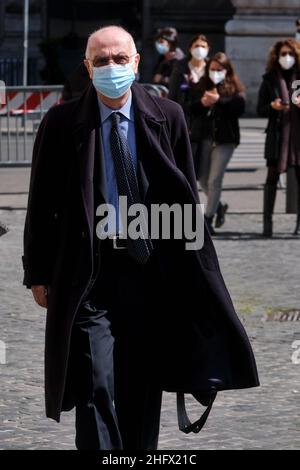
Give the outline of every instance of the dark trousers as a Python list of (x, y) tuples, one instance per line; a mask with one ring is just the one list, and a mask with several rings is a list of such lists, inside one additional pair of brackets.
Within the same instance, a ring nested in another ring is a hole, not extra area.
[(129, 258), (126, 250), (112, 250), (109, 243), (103, 242), (104, 247), (101, 251), (101, 270), (92, 291), (82, 304), (75, 320), (72, 337), (70, 363), (70, 373), (72, 377), (72, 385), (76, 398), (76, 445), (77, 449), (100, 450), (124, 449), (129, 450), (149, 450), (157, 448), (160, 418), (162, 392), (155, 383), (155, 368), (151, 362), (151, 349), (155, 344), (150, 334), (153, 311), (153, 298), (156, 294), (154, 282), (158, 281), (157, 264), (152, 257), (144, 267)]
[[(266, 185), (277, 186), (278, 181), (280, 176), (280, 174), (275, 166), (269, 166), (268, 169), (266, 181)], [(298, 166), (295, 167), (295, 172), (298, 184), (299, 188), (300, 186), (300, 167)]]

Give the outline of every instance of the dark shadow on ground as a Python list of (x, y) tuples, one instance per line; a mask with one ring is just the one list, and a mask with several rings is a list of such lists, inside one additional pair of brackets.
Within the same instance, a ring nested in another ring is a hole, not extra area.
[(0, 221), (0, 237), (8, 232), (8, 227), (2, 223)]
[(288, 240), (300, 240), (300, 236), (295, 236), (291, 234), (285, 233), (276, 233), (271, 237), (264, 237), (261, 233), (253, 232), (232, 231), (220, 232), (222, 231), (216, 233), (213, 237), (214, 240), (226, 240), (247, 241), (258, 240), (265, 241)]

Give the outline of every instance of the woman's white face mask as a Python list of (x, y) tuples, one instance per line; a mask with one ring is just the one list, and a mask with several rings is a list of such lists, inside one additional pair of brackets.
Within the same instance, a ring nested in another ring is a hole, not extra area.
[(194, 59), (199, 60), (203, 59), (202, 60), (206, 58), (208, 54), (208, 49), (205, 47), (200, 46), (196, 47), (195, 46), (192, 50), (191, 48), (191, 54)]
[(217, 85), (223, 81), (225, 81), (224, 80), (226, 76), (226, 70), (219, 71), (215, 71), (211, 70), (209, 72), (209, 76), (212, 82), (216, 85)]
[(294, 65), (296, 61), (295, 62), (295, 57), (290, 54), (288, 54), (280, 56), (279, 61), (279, 63), (284, 70), (288, 70), (292, 68)]

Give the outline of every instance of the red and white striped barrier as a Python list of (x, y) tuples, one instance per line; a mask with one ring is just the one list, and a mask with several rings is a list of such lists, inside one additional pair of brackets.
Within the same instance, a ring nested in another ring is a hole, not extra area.
[(28, 113), (32, 113), (45, 112), (54, 105), (58, 104), (62, 101), (61, 94), (56, 91), (8, 91), (6, 95), (6, 104), (0, 104), (0, 115), (18, 115)]

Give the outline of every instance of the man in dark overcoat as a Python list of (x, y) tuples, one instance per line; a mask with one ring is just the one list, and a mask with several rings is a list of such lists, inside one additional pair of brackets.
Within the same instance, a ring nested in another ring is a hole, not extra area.
[[(124, 220), (103, 224), (97, 208), (106, 203), (118, 207), (119, 196), (126, 197), (131, 204), (140, 203), (150, 209), (154, 204), (198, 207), (199, 200), (188, 133), (181, 106), (166, 99), (152, 96), (133, 80), (140, 61), (132, 38), (123, 28), (113, 26), (100, 29), (91, 35), (88, 41), (85, 62), (91, 78), (91, 84), (80, 98), (51, 108), (40, 125), (34, 147), (28, 207), (24, 235), (24, 284), (31, 289), (36, 303), (47, 309), (45, 359), (45, 391), (47, 416), (59, 422), (61, 412), (76, 408), (76, 445), (78, 449), (157, 449), (162, 391), (191, 393), (203, 403), (208, 404), (217, 391), (258, 386), (258, 379), (254, 356), (247, 335), (236, 314), (221, 273), (216, 253), (205, 225), (203, 248), (186, 249), (185, 236), (151, 239), (151, 230), (136, 240), (124, 236)], [(111, 229), (106, 238), (102, 236), (108, 225)]]

